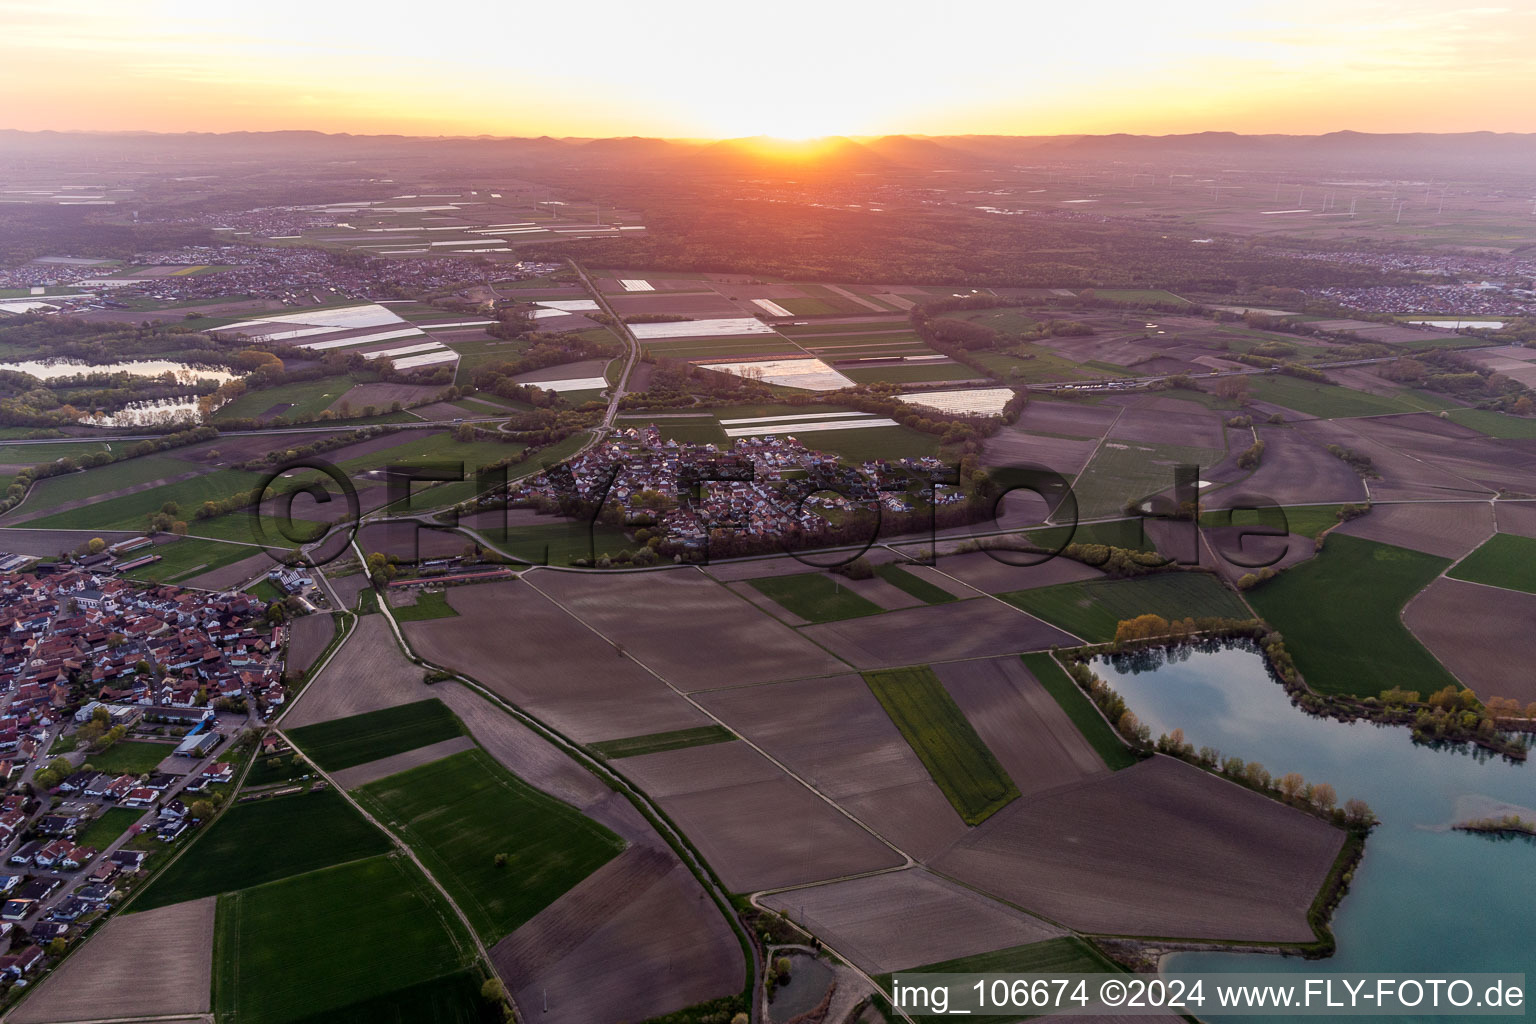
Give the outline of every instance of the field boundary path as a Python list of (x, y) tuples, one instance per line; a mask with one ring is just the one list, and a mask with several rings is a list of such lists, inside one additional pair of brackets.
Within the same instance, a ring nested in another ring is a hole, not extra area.
[[(312, 770), (322, 778), (371, 824), (388, 836), (397, 849), (407, 857), (436, 889), (458, 918), (469, 936), (479, 956), (494, 977), (496, 972), (487, 950), (467, 916), (444, 887), (427, 868), (412, 848), (360, 803), (343, 787), (336, 782), (333, 776), (314, 761), (309, 760)], [(273, 731), (295, 750), (300, 749), (281, 727), (274, 725)], [(526, 1020), (514, 1003), (510, 991), (505, 991), (505, 996), (518, 1020)]]
[[(575, 743), (511, 704), (473, 678), (426, 661), (414, 652), (386, 602), (380, 601), (380, 608), (397, 642), (408, 657), (424, 666), (450, 672), (453, 678), (496, 708), (535, 731), (549, 743), (583, 768), (594, 773), (608, 785), (643, 807), (642, 813), (652, 828), (664, 839), (690, 871), (707, 890), (734, 931), (740, 933), (742, 926), (734, 911), (730, 896), (684, 836), (652, 802), (646, 794), (601, 761), (590, 757)], [(758, 944), (747, 941), (751, 962), (750, 992), (759, 989), (758, 980), (764, 974)], [(530, 1020), (513, 1005), (519, 1020)], [(754, 1024), (763, 1024), (754, 1007)], [(493, 972), (495, 962), (489, 961)]]
[[(344, 788), (338, 784), (333, 776), (312, 759), (306, 759), (315, 773), (337, 792), (367, 821), (389, 838), (393, 845), (409, 859), (438, 892), (457, 917), (470, 938), (479, 957), (493, 978), (498, 976), (488, 951), (467, 916), (442, 884), (431, 872), (406, 842), (376, 817)], [(271, 724), (273, 732), (280, 737), (294, 750), (301, 749), (284, 730), (280, 723), (290, 709), (298, 704), (300, 697), (286, 704), (283, 714)], [(354, 633), (349, 631), (333, 649), (320, 669), (310, 678), (313, 682), (352, 638)], [(512, 1008), (516, 1020), (523, 1021), (527, 1019), (515, 1004), (511, 992), (503, 985), (505, 997)], [(392, 617), (385, 613), (398, 637), (400, 633)], [(386, 606), (380, 602), (381, 610)]]
[(628, 349), (625, 363), (617, 381), (610, 389), (609, 404), (602, 421), (599, 436), (611, 428), (619, 410), (620, 403), (625, 394), (625, 387), (641, 352), (640, 345), (626, 322), (614, 312), (599, 289), (581, 265), (573, 258), (568, 262), (603, 313), (613, 319), (612, 327)]

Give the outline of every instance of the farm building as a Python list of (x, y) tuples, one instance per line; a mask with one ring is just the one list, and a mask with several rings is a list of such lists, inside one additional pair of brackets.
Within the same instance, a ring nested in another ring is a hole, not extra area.
[(199, 734), (186, 736), (176, 748), (174, 752), (176, 756), (195, 758), (203, 757), (214, 749), (218, 742), (218, 733), (204, 732)]

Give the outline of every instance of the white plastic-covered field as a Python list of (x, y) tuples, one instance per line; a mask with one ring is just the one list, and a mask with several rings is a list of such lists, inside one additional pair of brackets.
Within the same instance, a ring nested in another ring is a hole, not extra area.
[(774, 359), (700, 364), (703, 368), (761, 380), (768, 383), (814, 391), (832, 391), (853, 386), (854, 382), (819, 359), (811, 358)]
[(595, 311), (599, 309), (597, 302), (591, 299), (576, 299), (574, 300), (542, 300), (536, 303), (539, 307), (570, 312), (580, 312)]
[(289, 314), (273, 315), (229, 325), (219, 329), (223, 331), (238, 331), (245, 328), (258, 327), (270, 324), (292, 324), (317, 327), (327, 327), (338, 330), (380, 326), (404, 322), (402, 318), (384, 306), (376, 303), (326, 309), (314, 309)]
[(0, 303), (0, 313), (17, 315), (44, 310), (51, 310), (57, 308), (53, 303), (35, 300), (23, 300)]
[(399, 370), (455, 361), (458, 359), (458, 354), (451, 350), (444, 350), (440, 352), (432, 352), (419, 355), (400, 358), (392, 360), (394, 367)]
[(750, 436), (801, 434), (826, 431), (899, 426), (894, 420), (884, 417), (877, 417), (867, 414), (860, 414), (854, 417), (838, 419), (789, 419), (767, 424), (762, 423), (745, 426), (727, 426), (723, 420), (722, 425), (727, 438)]
[(424, 332), (415, 327), (404, 327), (342, 338), (302, 343), (297, 347), (315, 351), (323, 351), (403, 338), (424, 336)]
[(840, 412), (805, 413), (771, 416), (723, 419), (719, 421), (722, 427), (729, 429), (761, 425), (770, 427), (790, 421), (835, 420), (851, 420), (869, 417), (871, 414), (854, 411), (839, 411)]
[(567, 379), (543, 381), (527, 381), (527, 385), (541, 388), (548, 391), (561, 392), (602, 389), (608, 387), (608, 380), (604, 377), (595, 377), (573, 378)]
[(934, 391), (911, 393), (897, 396), (901, 401), (943, 412), (967, 415), (1000, 415), (1006, 405), (1014, 396), (1014, 392), (1006, 387), (978, 389)]
[(633, 292), (649, 292), (655, 290), (653, 286), (647, 281), (643, 279), (622, 279), (618, 282), (626, 291)]
[(485, 326), (494, 325), (497, 321), (489, 319), (472, 319), (441, 322), (418, 322), (418, 326), (425, 330), (433, 330)]
[(753, 299), (752, 302), (771, 316), (780, 317), (788, 317), (793, 315), (790, 311), (773, 301), (768, 299)]
[(392, 358), (421, 354), (425, 352), (436, 352), (448, 350), (441, 343), (434, 341), (413, 344), (361, 353), (365, 359)]
[(753, 317), (737, 318), (706, 319), (658, 323), (639, 323), (630, 325), (633, 334), (639, 340), (651, 340), (741, 335), (776, 334), (772, 327)]

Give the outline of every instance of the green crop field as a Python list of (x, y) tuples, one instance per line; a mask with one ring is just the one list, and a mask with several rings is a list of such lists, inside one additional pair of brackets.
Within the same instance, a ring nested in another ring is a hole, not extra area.
[(1536, 594), (1536, 539), (1498, 532), (1448, 572), (1449, 576), (1462, 580)]
[(1057, 703), (1109, 768), (1117, 771), (1137, 763), (1138, 759), (1126, 746), (1088, 698), (1049, 653), (1038, 652), (1022, 656), (1025, 666)]
[(630, 737), (589, 744), (591, 749), (603, 757), (610, 760), (731, 741), (737, 737), (720, 724)]
[[(731, 420), (770, 417), (797, 417), (807, 413), (839, 412), (852, 413), (858, 411), (847, 406), (806, 402), (801, 404), (773, 403), (749, 405), (690, 408), (688, 412), (708, 414), (722, 420)], [(634, 414), (643, 418), (643, 414)]]
[(1173, 487), (1175, 466), (1183, 464), (1209, 468), (1225, 458), (1225, 450), (1190, 446), (1111, 441), (1103, 444), (1075, 483), (1074, 489), (1078, 503), (1078, 515), (1083, 518), (1098, 518), (1124, 514), (1126, 503)]
[(722, 426), (714, 419), (682, 419), (660, 420), (655, 423), (663, 440), (675, 440), (681, 443), (690, 443), (701, 444), (712, 443), (722, 448), (729, 448), (732, 442), (726, 435)]
[(1003, 307), (997, 308), (949, 313), (943, 314), (942, 318), (963, 320), (989, 327), (1005, 334), (1015, 334), (1033, 330), (1037, 323), (1055, 318), (1049, 311), (1030, 308)]
[(864, 673), (865, 681), (949, 801), (967, 824), (978, 825), (1019, 795), (1017, 787), (965, 717), (931, 669), (924, 665), (906, 668)]
[(796, 435), (808, 448), (837, 455), (846, 462), (859, 463), (880, 459), (915, 458), (925, 456), (938, 456), (941, 451), (940, 440), (937, 436), (901, 426), (887, 426), (836, 430), (819, 430)]
[[(1295, 506), (1283, 507), (1286, 529), (1290, 533), (1315, 539), (1325, 530), (1339, 524), (1338, 514), (1343, 505), (1320, 505), (1316, 506)], [(1279, 527), (1279, 518), (1273, 511), (1247, 510), (1214, 510), (1201, 513), (1200, 522), (1202, 527)]]
[(90, 823), (76, 838), (79, 845), (95, 847), (98, 851), (103, 850), (125, 832), (144, 815), (144, 811), (130, 808), (113, 807), (108, 809)]
[(1100, 299), (1117, 302), (1136, 303), (1188, 305), (1188, 301), (1168, 291), (1157, 289), (1095, 289), (1095, 296)]
[(1448, 417), (1457, 423), (1493, 437), (1509, 439), (1527, 439), (1536, 438), (1536, 418), (1524, 418), (1488, 410), (1460, 408), (1449, 411)]
[(762, 578), (748, 581), (753, 587), (792, 613), (811, 622), (826, 622), (877, 614), (883, 611), (879, 606), (850, 590), (841, 578), (830, 573), (810, 572), (800, 574)]
[[(1214, 411), (1230, 411), (1238, 408), (1237, 402), (1232, 399), (1201, 391), (1195, 391), (1184, 388), (1180, 388), (1164, 393), (1160, 396), (1164, 401), (1185, 402)], [(1194, 411), (1191, 409), (1179, 411)]]
[[(252, 509), (248, 507), (206, 519), (187, 519), (188, 536), (255, 544), (266, 544), (287, 549), (297, 540), (311, 540), (319, 537), (329, 524), (294, 517), (288, 527), (280, 528), (277, 522), (277, 507), (270, 497), (262, 510), (262, 532), (258, 532), (253, 520)], [(320, 514), (328, 514), (337, 519), (345, 516), (345, 504), (340, 492), (332, 485), (327, 487), (332, 503), (327, 505), (310, 505)], [(303, 496), (295, 502), (295, 512), (300, 514), (311, 498)], [(378, 486), (366, 481), (358, 488), (363, 491), (369, 486)], [(281, 529), (293, 535), (291, 539)], [(321, 478), (320, 483), (325, 486), (326, 481)]]
[[(490, 944), (511, 932), (624, 849), (623, 840), (569, 806), (528, 786), (491, 759), (483, 750), (474, 748), (361, 787), (355, 795), (402, 836), (468, 917), (483, 940)], [(494, 863), (498, 854), (507, 855), (504, 867)]]
[(307, 774), (313, 774), (313, 768), (292, 752), (255, 759), (243, 785), (248, 788), (259, 787), (294, 781)]
[(457, 972), (367, 998), (351, 1004), (293, 1020), (286, 1024), (426, 1024), (504, 1024), (504, 1018), (497, 1003), (484, 1000), (479, 992), (485, 979), (479, 969), (467, 968)]
[(175, 747), (171, 744), (129, 741), (116, 743), (104, 752), (87, 752), (84, 763), (89, 763), (95, 770), (116, 775), (125, 774), (141, 775), (153, 772), (161, 761), (173, 754)]
[(29, 494), (24, 508), (29, 512), (55, 508), (68, 502), (90, 499), (106, 493), (198, 471), (197, 465), (163, 452), (123, 460), (75, 473), (66, 474), (39, 481)]
[(834, 304), (832, 300), (810, 297), (812, 298), (786, 298), (775, 300), (777, 304), (789, 310), (793, 315), (802, 316), (829, 315), (850, 312), (863, 307), (855, 307), (846, 301)]
[(434, 697), (412, 703), (292, 729), (288, 735), (304, 754), (327, 772), (333, 772), (453, 738), (465, 734), (462, 724), (447, 706)]
[(268, 603), (283, 600), (286, 595), (270, 580), (264, 578), (254, 584), (246, 588), (246, 592)]
[[(499, 455), (493, 458), (477, 461), (461, 453), (457, 455), (445, 454), (443, 461), (464, 461), (464, 480), (457, 482), (447, 482), (413, 488), (411, 499), (413, 509), (438, 509), (467, 501), (479, 494), (483, 489), (477, 481), (477, 469), (512, 458), (521, 458), (525, 446), (521, 444), (503, 444)], [(514, 481), (539, 472), (545, 467), (564, 461), (576, 452), (589, 439), (588, 435), (577, 433), (539, 451), (535, 458), (512, 462), (505, 467), (508, 481)]]
[(416, 867), (398, 856), (378, 856), (221, 896), (216, 915), (214, 953), (214, 1008), (220, 1020), (237, 1020), (244, 1024), (293, 1024), (300, 1021), (477, 1022), (483, 1019), (478, 997), (478, 982), (429, 985), (437, 979), (459, 979), (474, 962), (474, 949), (461, 925)]
[[(1111, 375), (1085, 364), (1074, 362), (1037, 343), (1021, 343), (1011, 347), (1008, 351), (977, 351), (971, 356), (996, 375), (1007, 379), (1031, 383), (1045, 383), (1102, 378)], [(1136, 375), (1121, 372), (1113, 376)]]
[(620, 529), (602, 524), (589, 524), (557, 521), (546, 525), (518, 525), (503, 530), (499, 528), (482, 529), (478, 531), (484, 538), (512, 557), (527, 563), (567, 566), (575, 560), (612, 555), (636, 546)]
[(1065, 526), (1036, 529), (1026, 532), (1029, 540), (1047, 550), (1055, 550), (1059, 544), (1097, 544), (1137, 551), (1153, 551), (1156, 547), (1147, 536), (1144, 527), (1144, 521), (1140, 516), (1123, 519), (1090, 523), (1080, 523), (1073, 529)]
[(894, 562), (877, 566), (874, 571), (878, 577), (928, 604), (939, 604), (951, 602), (958, 599), (955, 595), (941, 587), (909, 572), (899, 564)]
[(220, 817), (132, 903), (131, 910), (140, 911), (269, 882), (310, 871), (387, 852), (391, 847), (389, 840), (362, 817), (336, 791), (329, 789), (235, 805)]
[(1248, 619), (1253, 617), (1241, 600), (1209, 574), (1197, 572), (1168, 572), (1128, 579), (1099, 579), (1000, 594), (1004, 600), (1091, 643), (1113, 640), (1119, 622), (1144, 614), (1157, 614), (1169, 620), (1210, 617)]
[(398, 621), (413, 621), (452, 617), (459, 615), (447, 601), (445, 592), (418, 592), (415, 604), (391, 606), (392, 613)]
[[(285, 405), (290, 407), (276, 410), (273, 415), (292, 419), (303, 415), (316, 416), (328, 408), (359, 382), (348, 375), (336, 375), (269, 388), (248, 391), (220, 407), (213, 417), (214, 422), (257, 418), (276, 406)], [(389, 412), (387, 405), (375, 412)], [(353, 410), (355, 415), (362, 415), (362, 408)]]
[[(188, 478), (53, 514), (28, 523), (29, 527), (64, 529), (143, 530), (147, 524), (147, 517), (169, 502), (176, 503), (190, 527), (196, 510), (207, 500), (220, 500), (239, 494), (248, 494), (262, 478), (259, 474), (229, 469), (199, 472), (193, 464), (177, 462), (174, 472), (195, 474)], [(153, 455), (62, 479), (68, 481), (84, 480), (103, 470), (136, 465), (145, 474), (129, 481), (127, 487), (165, 478), (160, 475), (163, 468), (146, 464)], [(84, 484), (85, 490), (77, 498), (90, 498), (99, 493), (92, 484)], [(30, 500), (21, 509), (33, 510)]]
[(871, 321), (852, 323), (807, 324), (802, 326), (786, 325), (778, 328), (784, 334), (797, 337), (838, 334), (839, 335), (863, 335), (885, 331), (910, 331), (910, 322), (904, 318), (894, 318), (887, 322)]
[(378, 451), (349, 459), (339, 464), (339, 468), (349, 475), (388, 466), (413, 466), (441, 462), (464, 462), (466, 476), (472, 476), (477, 467), (500, 462), (518, 455), (526, 445), (485, 439), (458, 443), (449, 432), (410, 431), (395, 435), (401, 443)]
[(1273, 403), (1303, 414), (1323, 418), (1346, 418), (1425, 410), (1423, 404), (1392, 396), (1381, 396), (1336, 385), (1306, 381), (1280, 374), (1263, 374), (1249, 376), (1251, 398)]
[[(0, 427), (0, 439), (9, 440), (55, 438), (63, 436), (61, 432), (54, 428), (20, 427)], [(10, 347), (6, 343), (0, 342), (0, 352)]]
[(29, 467), (52, 463), (64, 458), (78, 459), (88, 455), (107, 452), (108, 444), (98, 441), (83, 441), (40, 444), (0, 444), (0, 465), (7, 466)]
[[(825, 330), (831, 332), (828, 337), (818, 337), (813, 333), (808, 336), (800, 329), (785, 332), (794, 336), (799, 344), (811, 351), (819, 352), (825, 349), (848, 349), (851, 353), (863, 348), (877, 349), (887, 347), (928, 348), (922, 337), (909, 330), (879, 330), (862, 333), (856, 331), (832, 332), (830, 325)], [(866, 331), (869, 325), (855, 325)]]
[(769, 357), (777, 355), (799, 355), (801, 350), (789, 340), (771, 335), (755, 335), (746, 340), (734, 338), (703, 340), (690, 338), (673, 341), (646, 341), (641, 344), (646, 351), (665, 358), (686, 360), (713, 359), (728, 361), (752, 357)]
[(1309, 686), (1319, 692), (1375, 696), (1387, 688), (1400, 687), (1428, 694), (1458, 683), (1403, 624), (1400, 617), (1403, 607), (1450, 564), (1449, 559), (1336, 533), (1329, 536), (1321, 553), (1249, 592), (1249, 602), (1285, 639), (1289, 652)]
[(441, 340), (460, 355), (455, 381), (462, 386), (469, 382), (476, 371), (486, 366), (515, 360), (529, 346), (523, 342), (492, 340), (474, 340), (454, 341)]
[(161, 560), (125, 573), (126, 577), (142, 581), (163, 582), (184, 582), (183, 577), (188, 577), (261, 554), (264, 549), (257, 547), (196, 538), (190, 536), (132, 553), (133, 555), (154, 554), (161, 556)]

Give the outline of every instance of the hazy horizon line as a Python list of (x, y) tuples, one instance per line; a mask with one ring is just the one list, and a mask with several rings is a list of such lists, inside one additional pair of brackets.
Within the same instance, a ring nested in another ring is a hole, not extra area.
[(175, 130), (131, 128), (19, 128), (0, 125), (0, 132), (28, 135), (87, 135), (190, 136), (305, 134), (330, 137), (508, 141), (536, 141), (542, 139), (561, 142), (585, 142), (623, 140), (638, 140), (680, 143), (713, 143), (757, 139), (769, 139), (786, 142), (812, 142), (839, 139), (854, 141), (899, 138), (931, 140), (978, 138), (1019, 139), (1135, 138), (1152, 139), (1172, 139), (1219, 135), (1241, 138), (1321, 138), (1337, 135), (1355, 135), (1371, 137), (1488, 135), (1501, 136), (1536, 136), (1536, 130), (1525, 131), (1490, 129), (1376, 131), (1348, 128), (1309, 132), (1249, 131), (1215, 128), (1181, 132), (1092, 131), (1039, 133), (995, 132), (968, 132), (937, 134), (924, 132), (838, 133), (810, 136), (783, 136), (764, 133), (749, 135), (689, 136), (630, 134), (604, 135), (552, 135), (547, 132), (531, 135), (481, 133), (427, 134), (403, 132), (329, 131), (312, 128), (223, 129), (217, 130), (191, 128)]

